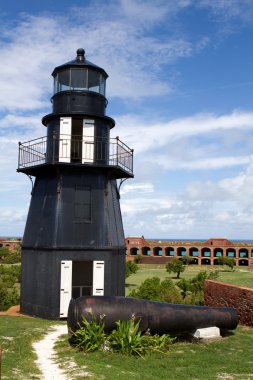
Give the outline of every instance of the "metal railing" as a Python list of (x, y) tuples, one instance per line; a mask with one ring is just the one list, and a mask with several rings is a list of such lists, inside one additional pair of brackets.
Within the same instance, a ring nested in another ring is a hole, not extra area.
[(59, 135), (54, 135), (51, 137), (43, 137), (25, 142), (19, 144), (19, 152), (18, 169), (23, 169), (45, 164), (56, 163), (87, 164), (93, 165), (118, 167), (121, 168), (131, 175), (133, 174), (133, 151), (117, 137), (108, 139), (103, 137), (81, 136)]

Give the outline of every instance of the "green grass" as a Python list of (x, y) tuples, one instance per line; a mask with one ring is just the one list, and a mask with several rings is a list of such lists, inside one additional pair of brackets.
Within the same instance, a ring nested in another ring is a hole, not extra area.
[[(235, 271), (231, 271), (219, 266), (215, 266), (211, 268), (208, 266), (196, 266), (190, 265), (186, 266), (186, 270), (181, 274), (180, 278), (188, 279), (194, 277), (199, 271), (208, 270), (206, 271), (215, 270), (219, 270), (220, 272), (217, 281), (226, 282), (237, 285), (246, 287), (253, 288), (253, 271), (249, 271), (246, 267), (240, 268), (236, 268)], [(134, 289), (140, 285), (146, 278), (154, 277), (154, 276), (158, 277), (162, 280), (168, 278), (176, 280), (175, 278), (175, 274), (166, 272), (165, 265), (142, 264), (138, 264), (139, 270), (134, 274), (130, 275), (126, 280), (126, 295), (128, 295), (132, 289)]]
[(3, 350), (2, 359), (2, 380), (31, 379), (40, 379), (40, 373), (34, 362), (36, 360), (36, 356), (32, 349), (32, 343), (40, 339), (55, 322), (50, 321), (37, 318), (29, 318), (18, 316), (19, 317), (0, 316), (0, 344)]
[[(148, 355), (143, 358), (131, 357), (105, 352), (84, 353), (75, 349), (68, 344), (67, 335), (62, 335), (56, 344), (57, 360), (66, 373), (69, 380), (89, 379), (94, 380), (112, 380), (116, 379), (125, 380), (203, 380), (219, 380), (223, 379), (240, 380), (249, 380), (253, 378), (253, 329), (239, 326), (234, 332), (215, 342), (204, 344), (180, 341), (172, 345), (167, 354), (153, 353)], [(32, 349), (32, 343), (40, 339), (56, 322), (44, 320), (38, 318), (34, 319), (19, 317), (0, 316), (0, 329), (1, 343), (3, 347), (2, 380), (24, 380), (41, 379), (40, 374), (35, 364), (36, 357)]]
[[(58, 359), (64, 369), (68, 374), (69, 380), (91, 379), (102, 380), (127, 379), (153, 380), (157, 379), (162, 380), (221, 380), (225, 379), (232, 380), (253, 380), (253, 329), (239, 326), (235, 332), (219, 341), (207, 344), (201, 344), (185, 342), (180, 342), (173, 345), (167, 355), (155, 353), (147, 355), (144, 359), (100, 352), (85, 354), (69, 346), (66, 335), (62, 336), (57, 345)], [(25, 380), (40, 379), (40, 373), (35, 363), (36, 356), (32, 349), (32, 343), (41, 339), (44, 334), (55, 324), (59, 324), (59, 321), (51, 321), (35, 318), (0, 316), (0, 344), (3, 348), (2, 369), (2, 380)], [(163, 265), (149, 265), (139, 264), (140, 270), (136, 273), (127, 278), (127, 293), (132, 289), (140, 285), (146, 278), (156, 276), (162, 279), (174, 277), (167, 273)], [(238, 268), (233, 272), (222, 269), (218, 280), (248, 287), (253, 287), (253, 273), (244, 268)], [(180, 277), (191, 278), (200, 270), (210, 270), (210, 267), (199, 267), (189, 266)]]
[(206, 344), (184, 342), (180, 342), (172, 345), (168, 354), (153, 353), (142, 358), (132, 357), (128, 357), (109, 353), (97, 352), (86, 354), (77, 351), (68, 345), (65, 336), (57, 345), (57, 350), (61, 362), (66, 363), (74, 360), (77, 365), (68, 371), (70, 379), (78, 380), (83, 379), (88, 375), (90, 380), (116, 380), (114, 379), (127, 380), (131, 379), (138, 380), (153, 380), (157, 379), (162, 380), (193, 380), (236, 379), (245, 380), (253, 378), (253, 329), (243, 327), (239, 327), (235, 332), (218, 341)]

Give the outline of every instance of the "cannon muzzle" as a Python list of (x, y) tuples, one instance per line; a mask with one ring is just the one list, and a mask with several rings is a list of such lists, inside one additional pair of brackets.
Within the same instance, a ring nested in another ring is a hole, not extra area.
[(191, 332), (197, 329), (215, 326), (223, 330), (232, 330), (236, 328), (239, 320), (236, 310), (232, 308), (222, 307), (214, 307), (174, 304), (162, 302), (158, 302), (135, 298), (116, 297), (106, 296), (102, 297), (94, 296), (86, 296), (70, 300), (68, 312), (68, 318), (67, 322), (70, 336), (78, 329), (84, 316), (89, 321), (92, 315), (97, 319), (104, 315), (103, 321), (105, 325), (105, 331), (109, 332), (116, 328), (116, 322), (120, 320), (129, 320), (134, 315), (136, 320), (140, 320), (140, 328), (143, 332), (149, 329), (152, 334), (175, 333)]

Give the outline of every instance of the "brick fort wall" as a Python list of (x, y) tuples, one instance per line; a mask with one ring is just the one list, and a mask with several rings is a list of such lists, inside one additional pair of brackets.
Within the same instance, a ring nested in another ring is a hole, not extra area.
[(253, 289), (247, 288), (242, 287), (210, 280), (206, 280), (204, 290), (205, 303), (207, 306), (222, 307), (234, 307), (236, 310), (240, 318), (239, 323), (248, 326), (253, 327)]

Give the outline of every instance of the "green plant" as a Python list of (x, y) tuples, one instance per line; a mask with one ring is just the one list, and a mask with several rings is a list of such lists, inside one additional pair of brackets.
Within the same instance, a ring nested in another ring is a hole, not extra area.
[(236, 265), (236, 262), (234, 258), (226, 257), (227, 256), (222, 256), (217, 259), (218, 266), (219, 265), (224, 265), (228, 266), (231, 270), (233, 270), (235, 265)]
[(141, 356), (146, 353), (147, 348), (145, 344), (145, 340), (140, 331), (139, 328), (140, 321), (135, 321), (135, 317), (133, 315), (130, 320), (126, 321), (116, 321), (117, 329), (113, 330), (109, 337), (110, 346), (113, 350), (113, 351), (121, 353), (127, 355), (134, 355)]
[(181, 295), (179, 290), (172, 280), (166, 278), (163, 282), (157, 277), (152, 277), (154, 278), (149, 278), (144, 281), (138, 288), (130, 292), (129, 296), (132, 297), (140, 298), (157, 301), (164, 302), (183, 303), (183, 299)]
[(167, 272), (172, 273), (170, 272), (176, 273), (178, 279), (180, 278), (180, 274), (185, 271), (184, 265), (182, 261), (176, 258), (174, 258), (169, 262), (167, 263), (166, 268)]
[(89, 322), (84, 316), (82, 322), (79, 326), (79, 329), (73, 333), (74, 345), (78, 348), (82, 349), (85, 352), (92, 352), (98, 350), (103, 349), (106, 342), (106, 335), (104, 329), (103, 316), (100, 316), (99, 320), (96, 319), (94, 315), (91, 314), (91, 318)]
[(184, 265), (188, 265), (194, 261), (194, 258), (190, 256), (186, 255), (187, 256), (182, 256), (180, 260), (182, 261)]
[(135, 255), (134, 261), (136, 264), (140, 264), (142, 260), (142, 256), (140, 254), (136, 256)]
[(11, 306), (19, 304), (19, 293), (17, 288), (15, 285), (20, 282), (21, 273), (21, 269), (19, 265), (0, 265), (0, 310), (4, 311), (11, 307)]
[(125, 270), (125, 276), (126, 278), (130, 276), (132, 274), (136, 273), (138, 269), (138, 267), (135, 263), (131, 261), (127, 261), (126, 263)]
[(176, 339), (175, 337), (171, 337), (169, 334), (157, 335), (159, 334), (151, 335), (149, 331), (150, 330), (148, 330), (143, 337), (144, 337), (144, 341), (146, 346), (147, 346), (147, 349), (151, 351), (155, 351), (165, 353), (168, 351), (169, 347)]
[(21, 249), (19, 248), (13, 251), (10, 251), (8, 248), (4, 247), (0, 247), (0, 262), (6, 264), (11, 264), (20, 263), (21, 261)]

